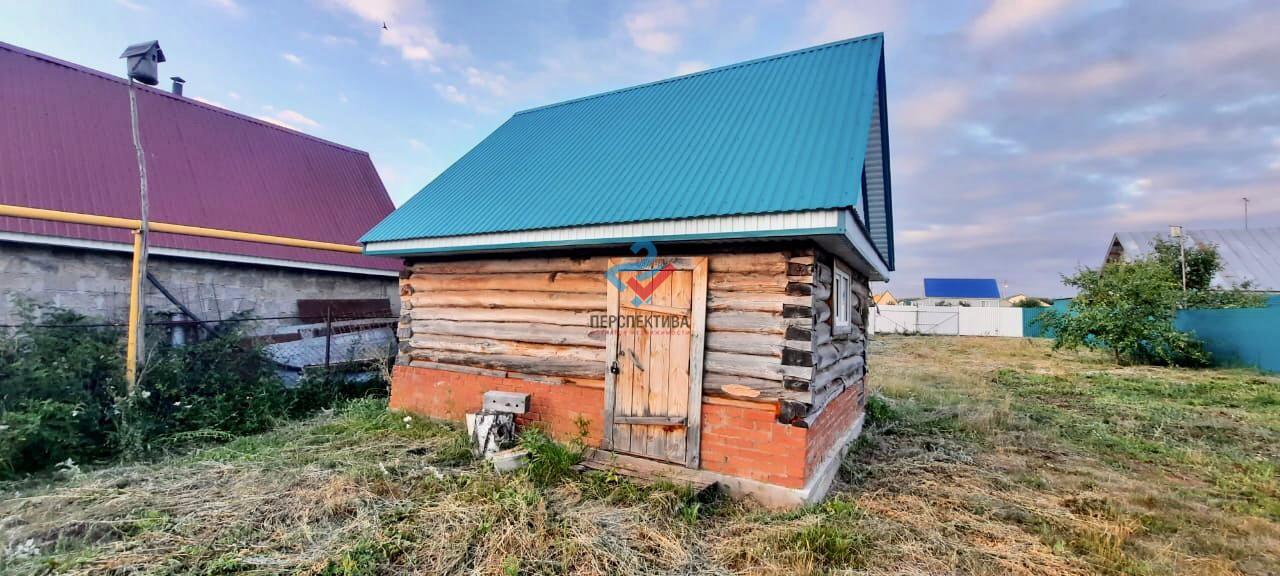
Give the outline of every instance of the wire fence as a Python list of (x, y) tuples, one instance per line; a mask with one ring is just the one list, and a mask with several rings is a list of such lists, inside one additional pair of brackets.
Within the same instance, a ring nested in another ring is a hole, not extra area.
[[(293, 385), (306, 373), (319, 370), (361, 380), (376, 377), (390, 367), (397, 354), (396, 325), (398, 317), (385, 314), (343, 313), (327, 310), (313, 315), (283, 315), (255, 316), (243, 313), (220, 319), (194, 319), (181, 312), (153, 314), (146, 323), (146, 350), (185, 347), (213, 338), (232, 338), (246, 346), (260, 347), (265, 355), (273, 362), (286, 385)], [(57, 309), (40, 309), (25, 314), (15, 322), (0, 324), (0, 338), (57, 336), (59, 330), (89, 330), (118, 337), (122, 352), (128, 326), (124, 321), (96, 319)]]

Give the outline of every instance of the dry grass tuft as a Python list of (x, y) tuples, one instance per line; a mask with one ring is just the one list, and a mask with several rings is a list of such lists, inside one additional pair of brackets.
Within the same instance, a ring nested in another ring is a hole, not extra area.
[(0, 505), (0, 571), (18, 574), (186, 573), (325, 574), (928, 574), (1270, 574), (1280, 572), (1280, 497), (1274, 467), (1280, 459), (1280, 379), (1239, 371), (1196, 371), (1114, 366), (1101, 356), (1056, 353), (1038, 342), (999, 339), (899, 337), (873, 342), (872, 384), (880, 393), (870, 404), (867, 431), (845, 462), (836, 488), (827, 503), (789, 512), (771, 512), (746, 502), (700, 501), (677, 486), (640, 487), (606, 473), (558, 477), (498, 476), (469, 461), (459, 430), (414, 419), (407, 423), (375, 401), (169, 461), (105, 468), (74, 479), (10, 484)]

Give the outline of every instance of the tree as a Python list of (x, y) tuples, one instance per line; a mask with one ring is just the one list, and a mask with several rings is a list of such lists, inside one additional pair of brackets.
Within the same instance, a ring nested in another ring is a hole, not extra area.
[(1261, 305), (1261, 298), (1244, 292), (1239, 286), (1226, 290), (1215, 290), (1211, 288), (1212, 279), (1221, 268), (1220, 256), (1213, 245), (1198, 245), (1187, 249), (1187, 289), (1183, 291), (1181, 255), (1177, 243), (1157, 240), (1151, 254), (1133, 261), (1107, 264), (1101, 269), (1082, 268), (1073, 275), (1063, 277), (1064, 284), (1079, 290), (1065, 314), (1055, 310), (1046, 311), (1038, 321), (1055, 336), (1055, 349), (1084, 347), (1110, 350), (1118, 362), (1198, 366), (1206, 365), (1211, 357), (1193, 334), (1178, 331), (1174, 326), (1177, 310), (1188, 307), (1237, 307)]
[[(1185, 245), (1186, 287), (1185, 297), (1179, 304), (1181, 308), (1238, 308), (1263, 306), (1265, 299), (1259, 295), (1248, 292), (1251, 287), (1250, 282), (1234, 285), (1227, 289), (1218, 290), (1212, 287), (1213, 279), (1222, 269), (1222, 261), (1215, 245), (1194, 243)], [(1182, 260), (1178, 242), (1170, 239), (1156, 238), (1152, 244), (1152, 258), (1168, 268), (1181, 286)]]

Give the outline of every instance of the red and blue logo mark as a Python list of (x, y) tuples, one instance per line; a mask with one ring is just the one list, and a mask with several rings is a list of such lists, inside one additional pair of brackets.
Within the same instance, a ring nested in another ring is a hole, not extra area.
[[(651, 303), (653, 294), (674, 272), (674, 267), (669, 261), (658, 266), (656, 245), (651, 241), (640, 241), (633, 244), (630, 248), (633, 254), (644, 254), (643, 258), (638, 261), (621, 263), (611, 267), (606, 272), (606, 278), (621, 292), (630, 289), (635, 295), (632, 300), (632, 304), (637, 306), (646, 303)], [(620, 274), (626, 271), (639, 272), (625, 281), (621, 279)]]

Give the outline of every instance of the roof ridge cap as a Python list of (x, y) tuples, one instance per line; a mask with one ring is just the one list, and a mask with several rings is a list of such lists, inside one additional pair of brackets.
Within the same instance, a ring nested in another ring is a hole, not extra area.
[(867, 41), (878, 38), (883, 39), (883, 32), (874, 33), (821, 44), (720, 66), (704, 70), (611, 90), (525, 109), (515, 112), (512, 117), (543, 110), (617, 94), (726, 71), (806, 54), (857, 42)]

